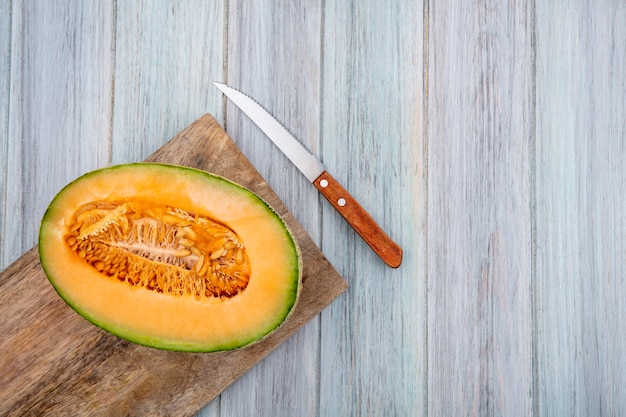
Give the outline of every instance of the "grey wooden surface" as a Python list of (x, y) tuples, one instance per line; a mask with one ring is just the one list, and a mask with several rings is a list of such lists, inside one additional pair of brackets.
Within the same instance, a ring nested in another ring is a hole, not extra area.
[[(52, 197), (62, 186), (84, 172), (111, 164), (142, 160), (205, 112), (214, 114), (351, 286), (348, 291), (283, 345), (197, 414), (207, 416), (622, 416), (626, 414), (626, 81), (626, 3), (614, 0), (410, 1), (152, 1), (12, 1), (0, 3), (0, 268), (6, 267), (36, 243), (39, 220)], [(261, 132), (211, 86), (211, 80), (224, 81), (253, 95), (305, 144), (404, 249), (404, 263), (397, 271), (386, 267)]]

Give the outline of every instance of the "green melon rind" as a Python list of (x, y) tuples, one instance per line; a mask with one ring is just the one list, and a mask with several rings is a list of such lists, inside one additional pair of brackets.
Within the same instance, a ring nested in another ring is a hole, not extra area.
[[(277, 211), (258, 195), (242, 185), (216, 174), (193, 168), (169, 164), (146, 162), (121, 164), (95, 170), (82, 175), (62, 188), (52, 201), (43, 216), (39, 236), (38, 245), (41, 265), (49, 281), (59, 296), (77, 313), (96, 326), (121, 338), (140, 345), (165, 350), (192, 352), (212, 352), (232, 350), (242, 348), (256, 343), (275, 331), (291, 316), (300, 294), (302, 274), (302, 260), (300, 248), (290, 228)], [(291, 243), (290, 247), (294, 253), (288, 258), (294, 260), (291, 268), (292, 288), (284, 309), (276, 319), (254, 334), (243, 335), (239, 340), (234, 340), (230, 343), (207, 346), (196, 343), (189, 343), (163, 340), (147, 336), (138, 335), (121, 327), (117, 327), (75, 306), (71, 301), (55, 284), (54, 278), (47, 268), (48, 262), (42, 249), (45, 245), (48, 219), (56, 209), (59, 202), (63, 200), (63, 194), (75, 184), (88, 179), (93, 176), (116, 170), (137, 169), (150, 169), (171, 170), (173, 175), (185, 175), (196, 176), (209, 181), (216, 181), (221, 182), (232, 191), (238, 190), (243, 193), (254, 202), (263, 206), (282, 226)]]

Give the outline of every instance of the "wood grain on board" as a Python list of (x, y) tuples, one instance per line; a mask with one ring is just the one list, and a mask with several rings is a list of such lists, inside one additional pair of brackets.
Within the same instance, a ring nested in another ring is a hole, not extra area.
[(533, 356), (531, 311), (532, 299), (531, 173), (533, 68), (530, 29), (532, 18), (530, 3), (525, 1), (485, 3), (450, 0), (445, 3), (433, 2), (429, 10), (431, 47), (429, 51), (428, 204), (428, 411), (432, 416), (455, 415), (484, 416), (529, 416), (533, 409)]
[(591, 1), (568, 4), (559, 2), (537, 2), (537, 29), (536, 248), (536, 332), (537, 416), (624, 416), (626, 412), (626, 165), (626, 7), (625, 2)]
[(346, 289), (346, 284), (311, 239), (212, 116), (206, 115), (199, 119), (148, 158), (149, 161), (164, 162), (203, 169), (224, 176), (253, 190), (277, 210), (289, 225), (301, 248), (303, 260), (303, 278), (301, 295), (294, 313), (277, 331), (258, 343), (236, 351), (204, 354), (163, 351), (133, 344), (96, 328), (70, 309), (58, 296), (48, 282), (39, 264), (37, 251), (34, 247), (0, 274), (0, 349), (4, 353), (0, 358), (0, 387), (0, 415), (22, 416), (27, 415), (150, 415), (155, 416), (192, 415), (329, 304)]

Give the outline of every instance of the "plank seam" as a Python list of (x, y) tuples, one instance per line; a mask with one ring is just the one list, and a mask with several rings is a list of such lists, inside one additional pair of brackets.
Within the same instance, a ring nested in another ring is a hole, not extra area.
[(428, 357), (429, 341), (428, 337), (429, 323), (428, 289), (429, 277), (428, 273), (429, 269), (429, 249), (428, 230), (429, 220), (428, 215), (429, 175), (429, 140), (428, 131), (429, 121), (428, 117), (429, 113), (429, 17), (429, 0), (423, 0), (423, 75), (423, 106), (422, 115), (423, 125), (422, 129), (423, 135), (423, 170), (422, 174), (424, 183), (423, 197), (424, 223), (423, 233), (424, 245), (424, 276), (424, 316), (424, 355), (423, 364), (424, 368), (423, 401), (423, 415), (426, 417), (429, 415), (429, 366)]
[(531, 333), (531, 404), (533, 416), (539, 416), (539, 399), (538, 392), (539, 388), (538, 339), (538, 325), (537, 264), (537, 183), (536, 179), (537, 167), (537, 153), (536, 149), (537, 139), (536, 117), (537, 87), (537, 43), (536, 39), (537, 27), (536, 0), (530, 0), (531, 40), (531, 78), (530, 119), (530, 214), (531, 264), (530, 291), (531, 303), (530, 307)]
[(115, 95), (116, 61), (116, 52), (117, 30), (117, 0), (113, 0), (112, 4), (113, 8), (111, 35), (111, 80), (110, 87), (111, 91), (110, 98), (110, 109), (109, 132), (109, 137), (107, 161), (107, 165), (111, 165), (113, 160), (113, 142), (114, 122), (115, 100)]

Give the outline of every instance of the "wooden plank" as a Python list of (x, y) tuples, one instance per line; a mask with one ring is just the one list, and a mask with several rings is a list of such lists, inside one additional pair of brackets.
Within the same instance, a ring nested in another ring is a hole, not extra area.
[(382, 227), (404, 249), (404, 260), (399, 269), (388, 268), (327, 202), (322, 203), (322, 248), (333, 264), (349, 278), (350, 290), (322, 314), (320, 388), (320, 416), (393, 415), (417, 416), (426, 414), (426, 327), (425, 232), (424, 123), (423, 55), (424, 49), (423, 2), (402, 1), (386, 2), (355, 1), (327, 2), (324, 11), (322, 129), (322, 156), (328, 170), (351, 193)]
[(217, 173), (240, 183), (256, 192), (282, 216), (300, 245), (303, 263), (302, 289), (296, 309), (290, 318), (274, 333), (256, 344), (236, 351), (207, 354), (162, 351), (141, 346), (120, 339), (93, 326), (72, 311), (56, 294), (42, 272), (35, 247), (0, 274), (0, 350), (3, 354), (0, 358), (0, 415), (14, 416), (41, 415), (141, 415), (162, 416), (191, 415), (314, 317), (346, 288), (346, 284), (337, 273), (304, 230), (212, 117), (205, 115), (152, 155), (149, 160), (189, 166)]
[(115, 98), (113, 120), (112, 151), (112, 163), (121, 163), (142, 160), (169, 140), (174, 135), (206, 112), (223, 122), (222, 97), (216, 93), (211, 80), (222, 81), (224, 76), (224, 1), (212, 1), (142, 0), (129, 2), (118, 2), (117, 9), (115, 56)]
[[(321, 0), (280, 2), (262, 0), (251, 2), (229, 2), (228, 21), (228, 54), (227, 83), (250, 95), (265, 107), (315, 154), (319, 148), (320, 46)], [(316, 318), (224, 393), (220, 399), (221, 414), (225, 416), (278, 415), (316, 416), (318, 408), (319, 338), (319, 319)], [(315, 241), (319, 243), (320, 229), (319, 198), (316, 190), (248, 118), (227, 102), (226, 111), (226, 130)]]
[(623, 2), (600, 1), (564, 2), (537, 2), (537, 318), (538, 416), (616, 416), (626, 414), (626, 331), (626, 296), (625, 289), (626, 265), (626, 127), (626, 10)]
[(532, 2), (521, 0), (510, 2), (471, 2), (450, 0), (443, 3), (434, 1), (429, 3), (428, 128), (428, 318), (428, 413), (433, 416), (454, 415), (482, 416), (487, 415), (526, 416), (532, 414), (532, 327), (531, 318), (532, 292), (531, 178), (533, 66), (532, 55)]
[[(0, 212), (3, 214), (0, 217), (0, 236), (5, 236), (5, 215), (7, 184), (9, 174), (7, 170), (9, 138), (8, 134), (9, 128), (8, 120), (9, 116), (10, 82), (11, 18), (11, 2), (3, 2), (0, 5)], [(5, 263), (5, 239), (0, 239), (0, 270), (8, 265), (8, 261)]]
[(3, 187), (4, 196), (2, 226), (3, 236), (11, 236), (2, 246), (2, 262), (5, 267), (35, 244), (40, 219), (47, 204), (60, 187), (84, 172), (106, 164), (108, 160), (111, 92), (112, 6), (110, 1), (92, 2), (57, 1), (53, 2), (25, 1), (13, 3), (11, 22), (11, 57), (7, 144), (3, 145), (4, 149), (2, 158), (6, 177)]

